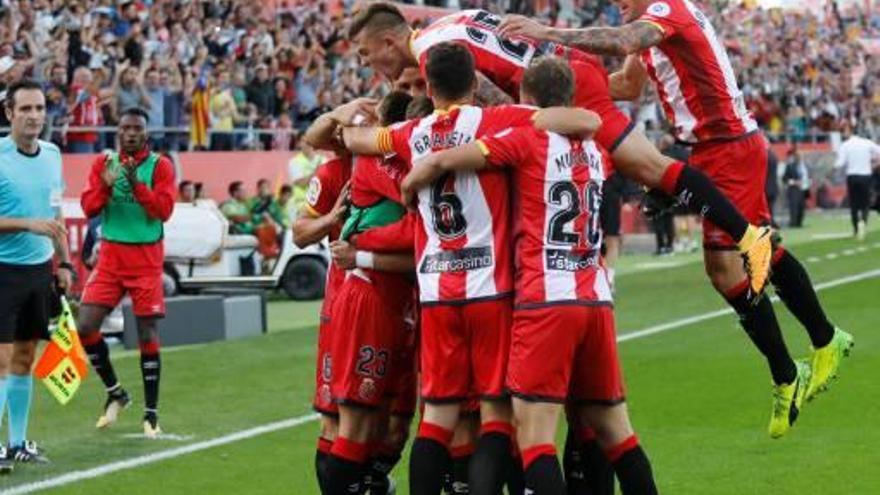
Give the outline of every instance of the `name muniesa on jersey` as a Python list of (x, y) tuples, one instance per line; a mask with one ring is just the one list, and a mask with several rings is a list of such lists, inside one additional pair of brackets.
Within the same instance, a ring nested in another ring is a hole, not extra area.
[[(352, 171), (352, 162), (351, 157), (339, 157), (325, 163), (318, 168), (310, 181), (306, 197), (306, 208), (313, 216), (318, 217), (328, 214), (333, 208), (345, 185), (350, 179)], [(329, 318), (334, 296), (345, 279), (345, 271), (339, 268), (335, 263), (331, 262), (328, 270), (325, 288), (325, 296), (320, 313), (322, 318)], [(330, 243), (340, 236), (341, 227), (335, 227), (329, 232), (328, 236)]]
[[(430, 186), (418, 192), (419, 225), (415, 234), (415, 251), (421, 302), (426, 303), (460, 302), (496, 298), (512, 293), (513, 287), (511, 240), (509, 229), (509, 195), (506, 175), (499, 171), (448, 173)], [(379, 134), (379, 147), (385, 153), (396, 153), (409, 166), (418, 166), (412, 162), (435, 152), (469, 143), (484, 135), (490, 135), (506, 128), (529, 124), (535, 111), (532, 107), (513, 105), (484, 108), (465, 105), (438, 112), (424, 118), (407, 121), (382, 130)]]
[(708, 19), (694, 4), (687, 0), (665, 0), (652, 3), (638, 20), (648, 22), (662, 30), (664, 38), (659, 44), (641, 52), (641, 58), (654, 85), (664, 111), (679, 140), (691, 143), (733, 139), (758, 129), (757, 125), (747, 108), (725, 49)]
[(599, 261), (602, 236), (599, 218), (604, 170), (602, 153), (592, 140), (582, 140), (538, 130), (529, 125), (506, 130), (478, 141), (487, 161), (493, 168), (508, 166), (513, 168), (514, 201), (517, 206), (514, 221), (514, 238), (516, 245), (516, 308), (525, 308), (564, 303), (611, 304), (612, 297), (604, 268)]

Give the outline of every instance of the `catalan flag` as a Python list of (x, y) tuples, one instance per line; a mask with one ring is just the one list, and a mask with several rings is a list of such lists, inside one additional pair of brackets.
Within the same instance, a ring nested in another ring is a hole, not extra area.
[(210, 123), (209, 107), (210, 97), (210, 89), (206, 75), (201, 75), (193, 92), (192, 105), (192, 110), (190, 134), (190, 140), (192, 148), (207, 148), (209, 144), (208, 141), (208, 131)]

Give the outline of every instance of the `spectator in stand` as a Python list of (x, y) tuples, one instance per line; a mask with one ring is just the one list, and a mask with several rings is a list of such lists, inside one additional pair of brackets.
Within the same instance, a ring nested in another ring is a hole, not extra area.
[[(91, 70), (86, 67), (78, 67), (74, 73), (73, 80), (68, 97), (68, 106), (71, 110), (71, 126), (80, 127), (91, 127), (103, 125), (103, 119), (99, 109), (98, 96), (98, 89), (101, 83), (100, 79), (94, 79)], [(67, 134), (67, 151), (74, 153), (93, 153), (97, 151), (96, 146), (99, 140), (98, 132), (92, 131), (84, 131), (82, 132), (71, 132)]]
[(167, 85), (167, 77), (164, 86), (160, 74), (160, 70), (151, 66), (144, 72), (144, 93), (148, 100), (148, 111), (149, 119), (148, 123), (149, 137), (149, 145), (152, 149), (157, 151), (166, 149), (165, 140), (165, 132), (156, 130), (162, 128), (165, 124), (165, 100), (171, 89)]
[(138, 108), (148, 112), (152, 107), (150, 99), (142, 83), (142, 79), (139, 73), (138, 67), (129, 65), (129, 61), (123, 61), (118, 68), (116, 80), (114, 86), (114, 92), (116, 98), (114, 115), (118, 115), (122, 112), (130, 108)]
[(261, 63), (255, 67), (255, 75), (247, 89), (247, 101), (255, 105), (261, 117), (274, 114), (274, 103), (275, 91), (274, 84), (269, 78), (268, 66), (264, 63)]
[[(172, 63), (170, 66), (162, 68), (160, 74), (160, 84), (163, 88), (167, 88), (164, 94), (163, 103), (164, 110), (163, 113), (165, 126), (171, 128), (175, 128), (184, 126), (184, 114), (185, 98), (182, 78), (178, 63)], [(165, 137), (167, 150), (172, 151), (180, 151), (182, 135), (177, 132), (168, 132)]]
[(233, 149), (233, 132), (235, 122), (241, 120), (236, 107), (235, 101), (232, 95), (229, 73), (225, 70), (218, 73), (216, 84), (212, 90), (212, 95), (210, 99), (210, 110), (213, 133), (211, 139), (211, 150), (218, 151), (228, 151)]
[(243, 234), (254, 235), (254, 227), (251, 206), (247, 200), (244, 187), (242, 181), (235, 181), (230, 184), (228, 188), (229, 198), (221, 204), (220, 210), (229, 221), (229, 234)]

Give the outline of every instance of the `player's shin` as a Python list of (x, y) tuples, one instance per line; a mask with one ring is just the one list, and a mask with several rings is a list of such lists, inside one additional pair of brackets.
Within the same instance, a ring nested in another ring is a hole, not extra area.
[(607, 450), (606, 455), (613, 465), (619, 481), (623, 495), (653, 495), (657, 492), (649, 459), (639, 444), (637, 437), (633, 434), (625, 440)]
[(481, 424), (479, 439), (469, 469), (469, 482), (472, 495), (479, 495), (484, 494), (491, 495), (500, 493), (506, 480), (512, 458), (511, 452), (512, 448), (513, 427), (509, 422), (501, 421), (491, 421)]
[[(451, 464), (451, 458), (449, 448), (453, 435), (453, 430), (437, 424), (429, 422), (429, 418), (423, 417), (417, 436), (413, 444), (409, 463), (410, 491), (411, 495), (439, 495), (442, 489), (444, 477)], [(428, 404), (426, 408), (426, 416), (435, 406)], [(456, 407), (453, 418), (457, 417), (458, 411)]]
[(831, 341), (834, 334), (834, 327), (828, 319), (818, 299), (809, 276), (807, 272), (799, 261), (784, 248), (778, 247), (773, 258), (771, 281), (776, 289), (777, 294), (789, 310), (808, 331), (812, 345), (816, 349), (824, 347)]

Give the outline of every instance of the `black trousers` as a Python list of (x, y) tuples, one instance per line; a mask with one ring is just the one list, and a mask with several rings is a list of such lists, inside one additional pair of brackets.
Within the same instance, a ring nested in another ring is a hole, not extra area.
[(798, 186), (789, 186), (786, 190), (787, 199), (790, 217), (789, 226), (792, 227), (801, 227), (803, 222), (805, 206), (805, 195), (803, 190)]
[(851, 218), (854, 230), (857, 230), (857, 225), (859, 221), (867, 222), (868, 214), (870, 205), (871, 183), (871, 176), (867, 175), (847, 175), (847, 187), (849, 200), (850, 204)]

